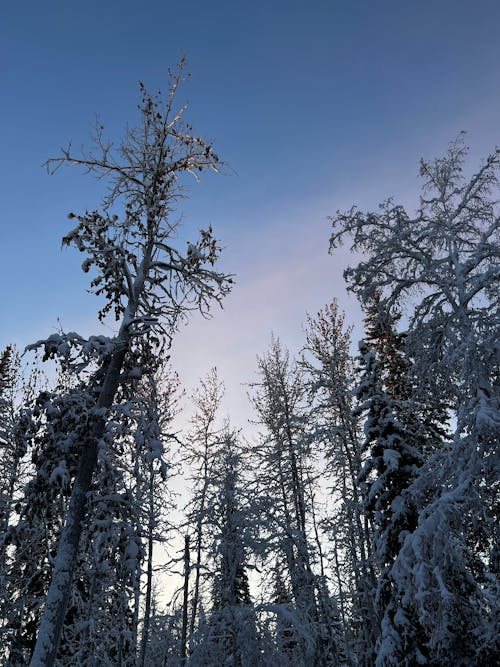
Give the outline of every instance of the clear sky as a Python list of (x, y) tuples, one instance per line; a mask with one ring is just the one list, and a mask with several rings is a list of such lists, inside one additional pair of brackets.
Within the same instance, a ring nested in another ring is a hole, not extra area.
[(294, 349), (300, 347), (305, 311), (314, 312), (335, 295), (357, 325), (361, 316), (353, 298), (346, 295), (341, 273), (348, 260), (347, 251), (330, 258), (327, 253), (329, 232), (327, 216), (354, 203), (367, 209), (391, 194), (412, 205), (418, 193), (418, 159), (440, 154), (461, 129), (467, 130), (473, 162), (499, 144), (500, 70), (500, 3), (496, 0), (302, 0), (185, 0), (24, 1), (3, 0), (0, 5), (1, 149), (0, 348), (12, 340), (21, 347), (62, 327), (85, 335), (96, 332), (96, 298), (86, 294), (86, 276), (80, 272), (81, 257), (73, 251), (60, 251), (60, 238), (69, 228), (67, 213), (97, 206), (100, 189), (92, 179), (70, 169), (50, 178), (40, 165), (70, 139), (76, 145), (87, 143), (96, 113), (115, 137), (127, 121), (134, 121), (138, 79), (153, 88), (165, 87), (167, 70), (186, 52), (192, 79), (180, 94), (190, 103), (189, 118), (197, 132), (213, 140), (219, 153), (234, 168), (234, 175), (210, 176), (191, 188), (192, 199), (183, 205), (187, 225), (196, 230), (210, 222), (225, 246), (224, 268), (237, 274), (236, 286), (224, 309), (207, 322), (197, 318), (181, 331), (174, 346), (174, 362), (188, 386), (216, 364), (229, 389), (228, 409), (240, 423), (245, 417), (245, 395), (239, 383), (252, 381), (256, 354), (266, 350), (272, 330)]

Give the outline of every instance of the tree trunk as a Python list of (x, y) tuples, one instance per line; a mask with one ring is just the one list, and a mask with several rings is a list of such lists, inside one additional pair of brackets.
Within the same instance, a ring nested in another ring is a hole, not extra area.
[[(98, 443), (103, 436), (106, 424), (104, 418), (100, 417), (96, 422), (90, 438), (82, 444), (82, 450), (78, 470), (73, 488), (65, 525), (61, 534), (52, 577), (33, 655), (29, 667), (52, 667), (55, 661), (61, 637), (66, 609), (70, 597), (74, 571), (86, 509), (88, 494), (91, 488), (92, 477), (97, 465)], [(128, 337), (124, 333), (109, 363), (102, 389), (96, 408), (110, 408), (119, 385), (120, 375), (128, 345)]]
[(204, 454), (203, 469), (204, 476), (202, 493), (198, 518), (196, 528), (196, 556), (195, 579), (189, 631), (189, 638), (190, 652), (192, 649), (192, 639), (195, 627), (199, 601), (201, 569), (202, 551), (203, 525), (203, 515), (208, 482), (208, 440), (207, 429), (206, 433)]
[(153, 564), (152, 566), (154, 543), (153, 537), (154, 523), (154, 472), (151, 463), (149, 469), (150, 476), (149, 483), (149, 510), (148, 533), (147, 575), (145, 601), (145, 607), (141, 640), (141, 648), (138, 667), (145, 667), (145, 662), (147, 646), (149, 634), (151, 615), (152, 587), (152, 582)]
[(188, 615), (189, 576), (190, 570), (190, 554), (189, 545), (190, 539), (188, 533), (185, 536), (184, 561), (184, 577), (183, 598), (182, 621), (181, 641), (180, 652), (180, 664), (184, 666), (187, 656), (187, 637)]

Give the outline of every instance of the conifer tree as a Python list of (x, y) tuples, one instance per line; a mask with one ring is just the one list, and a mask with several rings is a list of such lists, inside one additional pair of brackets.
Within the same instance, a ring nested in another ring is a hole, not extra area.
[[(19, 422), (21, 418), (20, 412), (16, 403), (15, 393), (19, 374), (19, 357), (12, 346), (7, 346), (0, 355), (0, 536), (5, 537), (10, 521), (14, 507), (15, 500), (23, 481), (20, 468), (22, 460), (26, 452), (26, 447), (22, 435), (22, 429)], [(4, 591), (5, 581), (6, 552), (4, 540), (0, 544), (0, 590)]]
[[(279, 611), (276, 615), (276, 620), (274, 632), (274, 639), (276, 647), (276, 660), (283, 665), (293, 665), (299, 663), (302, 657), (302, 653), (294, 625), (292, 620), (294, 616), (293, 611), (294, 609), (292, 596), (283, 575), (284, 567), (279, 558), (277, 558), (273, 574), (274, 578), (273, 602), (277, 607)], [(281, 611), (286, 609), (288, 613)]]
[(15, 632), (9, 644), (9, 658), (13, 665), (28, 663), (34, 650), (37, 629), (49, 585), (51, 567), (58, 538), (67, 508), (70, 482), (76, 468), (75, 440), (88, 426), (85, 416), (92, 390), (90, 385), (85, 388), (66, 389), (64, 399), (57, 390), (40, 392), (32, 409), (25, 415), (23, 440), (30, 453), (34, 471), (17, 503), (17, 521), (10, 526), (6, 535), (6, 543), (11, 551), (8, 575), (10, 596), (18, 598), (18, 614)]

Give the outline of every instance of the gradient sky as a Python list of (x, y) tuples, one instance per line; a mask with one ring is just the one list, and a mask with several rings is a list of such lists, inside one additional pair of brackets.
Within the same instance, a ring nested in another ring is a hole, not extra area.
[(85, 293), (87, 284), (78, 252), (60, 249), (60, 238), (69, 228), (67, 213), (97, 206), (101, 189), (94, 180), (70, 169), (49, 177), (40, 165), (68, 142), (87, 144), (96, 113), (115, 137), (127, 121), (134, 122), (138, 81), (165, 90), (166, 72), (186, 52), (192, 78), (179, 96), (189, 102), (188, 117), (197, 132), (213, 140), (220, 155), (231, 165), (235, 174), (209, 177), (191, 187), (192, 198), (183, 205), (187, 225), (195, 231), (211, 222), (225, 248), (223, 268), (237, 274), (236, 286), (224, 309), (207, 322), (197, 317), (179, 334), (173, 348), (173, 360), (188, 388), (216, 364), (228, 387), (227, 408), (240, 425), (248, 413), (242, 382), (252, 381), (256, 355), (267, 348), (272, 330), (294, 349), (301, 346), (305, 311), (313, 313), (334, 296), (359, 328), (360, 310), (345, 290), (341, 271), (349, 261), (348, 250), (328, 257), (329, 215), (354, 203), (368, 209), (391, 194), (411, 206), (418, 195), (418, 159), (441, 154), (460, 130), (467, 130), (473, 165), (499, 143), (500, 73), (500, 3), (496, 0), (363, 0), (171, 1), (88, 0), (84, 2), (3, 0), (0, 7), (1, 149), (0, 348), (13, 340), (21, 347), (62, 327), (85, 335), (98, 332), (96, 298)]

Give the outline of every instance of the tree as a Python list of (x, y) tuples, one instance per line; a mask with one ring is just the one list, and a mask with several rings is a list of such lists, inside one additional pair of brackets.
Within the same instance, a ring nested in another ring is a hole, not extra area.
[(8, 525), (13, 503), (14, 491), (14, 486), (16, 482), (19, 463), (23, 453), (15, 444), (15, 408), (13, 394), (16, 363), (13, 347), (7, 346), (0, 356), (0, 477), (1, 481), (0, 492), (0, 534), (4, 534)]
[(2, 645), (6, 647), (8, 654), (12, 653), (22, 634), (23, 610), (24, 601), (22, 584), (19, 580), (12, 545), (13, 532), (25, 484), (30, 480), (31, 465), (27, 454), (32, 412), (35, 408), (35, 397), (40, 380), (36, 358), (29, 375), (25, 378), (19, 356), (14, 346), (7, 346), (0, 356), (0, 636)]
[(346, 272), (347, 281), (365, 305), (379, 292), (381, 306), (388, 312), (410, 299), (415, 306), (409, 316), (407, 344), (422, 389), (445, 393), (452, 405), (457, 424), (452, 445), (428, 459), (411, 490), (423, 503), (415, 530), (405, 536), (390, 575), (400, 593), (400, 611), (391, 624), (383, 622), (378, 661), (380, 665), (402, 664), (405, 647), (400, 640), (410, 617), (420, 624), (431, 664), (485, 664), (495, 660), (496, 650), (493, 620), (498, 609), (497, 567), (494, 544), (498, 540), (493, 520), (494, 480), (498, 478), (499, 378), (498, 347), (500, 324), (499, 303), (500, 261), (498, 193), (500, 150), (493, 152), (469, 180), (462, 174), (467, 152), (462, 135), (451, 144), (445, 157), (420, 164), (425, 186), (416, 215), (412, 217), (404, 209), (390, 200), (381, 205), (379, 212), (364, 214), (354, 208), (333, 218), (332, 251), (347, 234), (353, 238), (352, 249), (364, 252), (365, 259)]
[[(380, 642), (380, 624), (385, 628), (391, 626), (400, 606), (398, 587), (393, 585), (391, 571), (405, 535), (415, 530), (421, 505), (410, 489), (418, 477), (420, 468), (431, 453), (442, 447), (446, 436), (444, 425), (447, 419), (442, 398), (434, 396), (414, 396), (416, 380), (413, 376), (413, 365), (406, 354), (406, 336), (396, 331), (396, 323), (400, 318), (399, 312), (394, 315), (381, 308), (377, 293), (367, 308), (366, 327), (366, 339), (360, 343), (360, 363), (363, 374), (355, 393), (359, 402), (357, 412), (365, 415), (365, 461), (358, 477), (364, 497), (364, 508), (373, 523), (377, 573), (376, 602), (378, 619), (375, 639)], [(420, 661), (427, 651), (422, 643), (422, 632), (417, 620), (408, 618), (404, 633), (404, 656), (409, 665)], [(374, 641), (372, 651), (377, 647)]]
[(219, 301), (230, 289), (231, 278), (212, 269), (219, 254), (219, 248), (210, 228), (201, 231), (198, 241), (188, 244), (185, 254), (173, 244), (178, 223), (171, 220), (173, 206), (183, 195), (181, 179), (185, 174), (195, 175), (207, 169), (218, 170), (219, 161), (210, 144), (195, 136), (183, 119), (185, 108), (175, 109), (175, 96), (182, 79), (183, 61), (171, 80), (170, 92), (165, 102), (159, 96), (151, 96), (141, 84), (141, 124), (136, 128), (129, 128), (117, 151), (104, 138), (101, 125), (97, 128), (96, 151), (76, 157), (70, 145), (60, 157), (47, 162), (52, 172), (64, 164), (79, 166), (109, 182), (108, 192), (103, 201), (102, 209), (69, 216), (77, 220), (77, 226), (62, 240), (65, 245), (73, 245), (86, 256), (82, 269), (95, 271), (91, 286), (95, 293), (104, 296), (105, 302), (99, 314), (101, 319), (112, 310), (121, 323), (116, 338), (105, 340), (93, 338), (87, 342), (76, 334), (54, 335), (37, 344), (45, 346), (45, 357), (71, 358), (74, 363), (87, 364), (91, 358), (100, 365), (101, 378), (92, 407), (93, 425), (78, 444), (79, 456), (77, 471), (65, 524), (60, 538), (51, 581), (32, 661), (32, 666), (53, 665), (57, 653), (74, 571), (86, 508), (86, 499), (97, 463), (99, 443), (105, 430), (107, 410), (111, 407), (121, 381), (121, 370), (134, 340), (138, 337), (170, 336), (182, 317), (192, 308), (207, 312), (212, 301)]
[(206, 378), (201, 380), (199, 388), (193, 393), (192, 398), (196, 410), (191, 419), (191, 427), (184, 449), (185, 461), (191, 469), (191, 479), (193, 494), (187, 513), (187, 522), (193, 535), (193, 543), (195, 551), (195, 558), (192, 566), (194, 570), (194, 580), (189, 627), (189, 650), (193, 651), (193, 643), (201, 593), (203, 551), (206, 540), (206, 527), (208, 515), (208, 507), (214, 481), (214, 470), (219, 465), (221, 438), (221, 430), (217, 422), (224, 390), (224, 386), (217, 373), (217, 368), (212, 368)]
[[(16, 398), (20, 376), (20, 363), (19, 356), (12, 346), (7, 346), (0, 355), (0, 535), (5, 536), (10, 522), (15, 501), (24, 480), (20, 468), (26, 452), (26, 447), (20, 422), (22, 418)], [(5, 559), (5, 546), (2, 542), (0, 546), (0, 567), (2, 580), (4, 575)], [(26, 396), (26, 408), (31, 397)]]
[(212, 566), (211, 608), (206, 623), (198, 629), (199, 639), (189, 660), (189, 665), (234, 665), (240, 667), (257, 667), (260, 659), (260, 650), (255, 613), (250, 594), (247, 570), (247, 562), (251, 540), (251, 522), (249, 518), (249, 503), (242, 484), (242, 461), (236, 435), (227, 424), (221, 435), (216, 469), (212, 474), (207, 522), (209, 530), (208, 561)]
[[(377, 627), (391, 601), (391, 583), (389, 573), (395, 558), (398, 554), (402, 535), (415, 528), (417, 512), (415, 508), (404, 493), (415, 477), (422, 462), (422, 457), (411, 436), (395, 416), (391, 399), (384, 388), (380, 364), (374, 350), (362, 340), (360, 347), (363, 375), (356, 392), (360, 404), (359, 409), (366, 414), (364, 448), (366, 457), (358, 478), (364, 500), (364, 511), (369, 516), (374, 527), (375, 565), (377, 576), (375, 603), (378, 614)], [(370, 649), (375, 650), (375, 642)]]
[[(69, 664), (118, 661), (123, 665), (141, 665), (149, 641), (153, 582), (153, 552), (156, 541), (166, 536), (165, 515), (172, 508), (167, 492), (169, 430), (176, 408), (177, 379), (163, 362), (158, 350), (152, 350), (146, 345), (138, 345), (132, 350), (123, 371), (130, 379), (119, 388), (119, 401), (109, 413), (107, 428), (101, 447), (95, 486), (99, 491), (92, 495), (89, 516), (83, 535), (76, 575), (79, 589), (84, 581), (89, 582), (83, 587), (81, 603), (69, 607), (66, 617), (59, 661), (69, 659)], [(76, 649), (70, 651), (70, 640)]]
[[(13, 515), (15, 502), (21, 498), (23, 486), (27, 480), (27, 463), (25, 459), (27, 451), (26, 435), (25, 431), (30, 421), (31, 410), (34, 406), (35, 397), (41, 383), (40, 373), (38, 367), (38, 359), (34, 360), (31, 370), (26, 377), (21, 366), (21, 361), (18, 353), (13, 345), (8, 345), (0, 355), (0, 535), (5, 535), (7, 531)], [(4, 543), (0, 547), (0, 561), (4, 564)]]
[(313, 317), (308, 316), (305, 333), (306, 339), (302, 353), (301, 366), (305, 373), (305, 383), (311, 407), (310, 419), (313, 439), (325, 457), (324, 476), (331, 487), (333, 513), (323, 521), (327, 533), (332, 541), (334, 583), (343, 627), (347, 653), (355, 653), (360, 664), (370, 664), (374, 637), (375, 621), (374, 598), (375, 581), (372, 550), (372, 527), (369, 517), (364, 517), (358, 478), (362, 466), (361, 457), (362, 438), (360, 416), (355, 409), (353, 394), (355, 375), (354, 359), (350, 355), (351, 329), (346, 327), (344, 316), (334, 299)]
[(91, 385), (85, 389), (78, 387), (71, 390), (66, 386), (64, 396), (57, 390), (40, 392), (32, 408), (24, 412), (22, 441), (31, 455), (33, 471), (16, 505), (17, 522), (8, 527), (4, 542), (10, 549), (8, 580), (11, 598), (17, 599), (18, 613), (14, 624), (16, 629), (9, 646), (9, 658), (13, 664), (29, 662), (34, 649), (37, 629), (50, 579), (50, 570), (62, 524), (65, 516), (71, 476), (75, 474), (77, 455), (74, 442), (87, 426), (85, 418), (92, 389)]
[[(65, 620), (58, 663), (62, 665), (95, 660), (107, 661), (119, 655), (123, 664), (135, 653), (138, 604), (136, 599), (140, 566), (144, 553), (142, 545), (142, 506), (135, 487), (137, 460), (161, 454), (149, 436), (133, 462), (130, 447), (143, 432), (140, 407), (144, 400), (140, 396), (128, 401), (123, 400), (133, 389), (125, 384), (138, 382), (130, 379), (120, 387), (121, 401), (110, 413), (100, 446), (99, 464), (96, 474), (96, 487), (100, 492), (89, 494), (89, 518), (84, 528), (76, 566), (76, 584), (72, 589)], [(54, 391), (41, 393), (25, 424), (24, 440), (33, 461), (34, 473), (16, 504), (17, 523), (9, 527), (6, 538), (9, 549), (9, 565), (8, 578), (10, 597), (16, 600), (17, 616), (11, 614), (11, 623), (15, 630), (10, 643), (9, 658), (13, 665), (29, 662), (35, 643), (37, 627), (50, 580), (51, 565), (68, 506), (72, 480), (77, 469), (78, 451), (75, 446), (88, 428), (88, 408), (94, 396), (95, 380), (70, 386), (63, 373)], [(129, 358), (123, 373), (128, 376), (131, 367)]]
[[(135, 484), (134, 495), (140, 507), (138, 533), (144, 535), (146, 543), (146, 582), (139, 658), (136, 667), (144, 667), (150, 634), (153, 597), (153, 555), (156, 542), (165, 539), (167, 528), (166, 514), (173, 506), (168, 497), (166, 484), (171, 465), (167, 445), (177, 437), (171, 431), (171, 423), (178, 412), (179, 386), (178, 377), (161, 360), (161, 355), (155, 356), (154, 352), (146, 347), (146, 368), (150, 369), (138, 380), (137, 397), (140, 408), (139, 417), (134, 436), (135, 451), (133, 457), (134, 464), (133, 477)], [(136, 606), (137, 613), (139, 605), (137, 601)]]
[(310, 481), (314, 478), (305, 397), (304, 378), (297, 364), (292, 362), (288, 352), (281, 344), (279, 340), (273, 339), (269, 352), (258, 360), (260, 381), (250, 385), (255, 389), (252, 401), (264, 430), (259, 442), (254, 449), (254, 456), (258, 467), (259, 487), (268, 504), (263, 533), (268, 537), (270, 552), (284, 561), (295, 606), (296, 623), (295, 628), (298, 634), (303, 661), (315, 659), (317, 665), (326, 664), (332, 642), (325, 642), (322, 633), (322, 614), (318, 592), (318, 580), (313, 570), (313, 560), (317, 555), (309, 534), (311, 509)]

